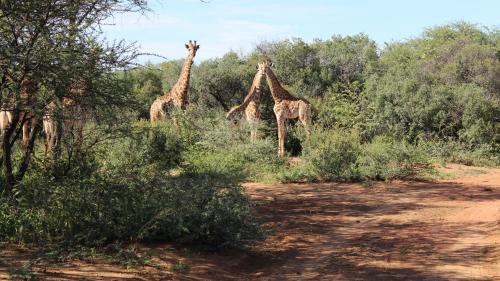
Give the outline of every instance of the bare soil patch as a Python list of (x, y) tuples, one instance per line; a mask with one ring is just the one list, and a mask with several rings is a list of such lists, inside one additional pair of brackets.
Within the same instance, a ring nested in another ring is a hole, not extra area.
[[(469, 167), (461, 165), (448, 165), (440, 170), (448, 176), (432, 182), (414, 182), (402, 181), (367, 184), (337, 183), (302, 184), (247, 184), (246, 189), (255, 204), (257, 214), (262, 220), (269, 233), (266, 239), (245, 252), (233, 250), (214, 253), (198, 252), (166, 244), (138, 244), (138, 253), (152, 257), (150, 265), (127, 268), (104, 259), (72, 260), (57, 264), (33, 263), (28, 270), (42, 280), (500, 280), (500, 169)], [(7, 279), (14, 269), (22, 267), (25, 262), (33, 259), (33, 250), (4, 244), (0, 250), (0, 279)]]

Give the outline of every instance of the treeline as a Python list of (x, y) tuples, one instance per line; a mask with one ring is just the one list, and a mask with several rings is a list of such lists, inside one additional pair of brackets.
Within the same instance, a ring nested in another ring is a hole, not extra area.
[[(414, 143), (421, 141), (455, 142), (467, 149), (484, 148), (492, 151), (498, 148), (500, 137), (500, 33), (498, 29), (489, 29), (462, 22), (428, 29), (420, 37), (402, 42), (388, 43), (381, 50), (367, 35), (335, 36), (327, 40), (316, 40), (307, 44), (300, 37), (281, 41), (260, 43), (252, 53), (243, 57), (231, 51), (220, 58), (203, 61), (194, 66), (189, 96), (191, 103), (228, 110), (232, 106), (241, 102), (248, 90), (258, 61), (270, 58), (275, 65), (275, 73), (293, 94), (309, 99), (316, 108), (315, 123), (324, 128), (338, 128), (357, 129), (366, 141), (378, 135), (388, 135)], [(150, 65), (127, 74), (127, 79), (139, 103), (138, 111), (141, 118), (148, 118), (148, 107), (152, 100), (174, 84), (180, 69), (181, 61), (169, 61), (156, 65)], [(273, 124), (272, 103), (266, 88), (262, 110), (269, 124)]]

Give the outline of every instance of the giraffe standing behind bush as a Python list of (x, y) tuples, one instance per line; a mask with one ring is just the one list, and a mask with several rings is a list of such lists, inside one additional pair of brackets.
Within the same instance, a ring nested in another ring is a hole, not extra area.
[(254, 78), (251, 86), (249, 91), (242, 104), (235, 106), (227, 113), (226, 118), (230, 120), (236, 121), (242, 118), (243, 110), (247, 121), (251, 127), (251, 140), (257, 139), (257, 128), (261, 118), (261, 113), (259, 108), (261, 100), (261, 90), (260, 85), (262, 77), (264, 74), (261, 69), (257, 67), (258, 70)]
[(167, 115), (167, 108), (172, 107), (183, 109), (185, 109), (188, 103), (188, 94), (190, 74), (192, 63), (197, 51), (200, 46), (194, 41), (193, 43), (191, 40), (184, 46), (190, 51), (185, 59), (180, 76), (177, 82), (170, 91), (163, 95), (157, 98), (152, 104), (150, 108), (150, 119), (152, 123), (158, 122), (158, 121), (166, 119)]

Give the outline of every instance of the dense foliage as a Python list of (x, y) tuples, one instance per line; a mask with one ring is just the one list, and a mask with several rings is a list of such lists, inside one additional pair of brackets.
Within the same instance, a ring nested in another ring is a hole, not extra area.
[[(205, 159), (198, 159), (204, 164), (186, 156), (192, 163), (182, 164), (187, 147), (200, 142), (200, 135), (192, 135), (190, 125), (154, 127), (145, 122), (137, 122), (125, 137), (106, 141), (100, 145), (86, 151), (78, 161), (70, 165), (70, 169), (61, 174), (61, 167), (70, 163), (64, 162), (53, 168), (33, 167), (20, 185), (16, 187), (12, 199), (0, 201), (0, 239), (10, 239), (28, 241), (63, 242), (68, 244), (81, 243), (88, 245), (97, 245), (117, 240), (164, 240), (208, 246), (214, 248), (229, 246), (240, 246), (261, 237), (261, 232), (253, 217), (248, 199), (243, 193), (239, 184), (243, 176), (242, 166), (228, 167), (217, 167)], [(181, 175), (173, 169), (179, 167), (186, 169)], [(43, 165), (37, 161), (34, 165)]]

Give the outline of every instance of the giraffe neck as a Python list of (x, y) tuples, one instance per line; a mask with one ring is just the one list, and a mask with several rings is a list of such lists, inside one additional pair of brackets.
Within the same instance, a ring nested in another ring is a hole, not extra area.
[(247, 95), (244, 99), (243, 103), (239, 105), (234, 107), (229, 111), (228, 116), (232, 116), (231, 115), (235, 116), (240, 114), (247, 109), (249, 103), (253, 101), (257, 106), (258, 107), (260, 103), (260, 98), (261, 94), (260, 90), (260, 86), (262, 75), (259, 71), (255, 76), (249, 91)]
[(38, 86), (34, 81), (30, 80), (23, 80), (21, 84), (20, 99), (20, 104), (23, 109), (26, 110), (34, 105), (36, 96), (35, 92), (36, 93), (38, 89)]
[(268, 84), (270, 88), (272, 97), (275, 102), (276, 103), (280, 102), (283, 100), (296, 100), (296, 98), (291, 95), (284, 89), (271, 69), (269, 68), (266, 72), (266, 79)]
[(255, 76), (249, 91), (242, 104), (241, 105), (241, 109), (245, 109), (251, 101), (254, 101), (258, 103), (260, 102), (260, 86), (262, 75), (259, 71)]
[(189, 86), (190, 72), (194, 56), (190, 54), (188, 54), (184, 61), (180, 76), (178, 80), (174, 86), (171, 91), (174, 96), (181, 99), (183, 101), (185, 101), (187, 97), (187, 94)]

